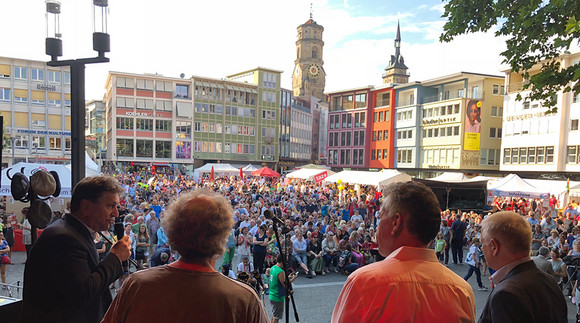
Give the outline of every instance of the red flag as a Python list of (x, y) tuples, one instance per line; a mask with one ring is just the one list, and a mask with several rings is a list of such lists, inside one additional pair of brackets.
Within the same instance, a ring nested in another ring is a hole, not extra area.
[(215, 176), (214, 167), (212, 166), (210, 174), (210, 180), (213, 181), (215, 180)]
[(244, 176), (243, 175), (242, 167), (240, 167), (240, 177), (243, 179)]

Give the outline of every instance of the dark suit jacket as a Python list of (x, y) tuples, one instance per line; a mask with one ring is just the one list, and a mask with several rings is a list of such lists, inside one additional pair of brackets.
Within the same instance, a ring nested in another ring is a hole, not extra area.
[(109, 285), (122, 275), (122, 266), (117, 256), (110, 252), (100, 263), (93, 240), (87, 228), (78, 220), (70, 215), (65, 215), (62, 219), (55, 222), (46, 228), (34, 245), (31, 251), (25, 267), (22, 316), (22, 322), (100, 322), (112, 300)]
[(549, 322), (553, 323), (560, 322), (567, 322), (567, 304), (562, 292), (553, 277), (543, 272), (537, 268), (534, 262), (530, 260), (517, 266), (511, 270), (501, 282), (497, 284), (490, 294), (480, 318), (478, 322), (482, 323), (493, 322), (522, 322), (529, 323), (536, 322), (540, 323)]

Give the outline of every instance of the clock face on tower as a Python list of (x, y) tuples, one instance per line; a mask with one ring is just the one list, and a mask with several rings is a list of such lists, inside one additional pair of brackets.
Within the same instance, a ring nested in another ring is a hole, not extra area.
[(308, 68), (308, 73), (312, 76), (317, 76), (319, 74), (320, 70), (320, 68), (315, 64), (311, 64)]

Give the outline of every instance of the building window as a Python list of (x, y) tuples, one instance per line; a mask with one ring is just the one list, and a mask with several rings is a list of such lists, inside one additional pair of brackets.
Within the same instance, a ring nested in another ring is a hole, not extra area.
[(373, 122), (374, 122), (376, 123), (378, 119), (378, 112), (374, 112), (373, 117)]
[(511, 151), (512, 160), (512, 164), (518, 164), (519, 162), (519, 149), (517, 148), (512, 148)]
[(155, 158), (170, 159), (171, 157), (171, 141), (156, 141), (155, 144)]
[(388, 151), (389, 150), (385, 149), (383, 151), (383, 159), (387, 159), (388, 157)]
[(44, 71), (43, 69), (31, 68), (31, 80), (34, 81), (44, 81)]
[(511, 162), (511, 149), (509, 148), (505, 148), (504, 151), (504, 164), (510, 164)]
[(189, 98), (189, 94), (188, 96), (189, 90), (189, 86), (187, 85), (183, 85), (177, 84), (176, 86), (175, 97), (180, 98)]
[[(191, 142), (183, 141), (176, 141), (175, 148), (176, 146), (176, 158), (181, 159), (191, 159)], [(202, 149), (204, 151), (208, 151), (203, 149)], [(206, 144), (206, 142), (203, 143)]]
[(176, 121), (176, 138), (182, 139), (187, 138), (191, 138), (191, 130), (192, 132), (191, 126), (192, 126), (191, 122), (185, 121)]
[(527, 162), (527, 148), (519, 148), (519, 156), (520, 164), (526, 164)]
[(367, 106), (366, 95), (367, 94), (357, 94), (355, 97), (355, 103), (356, 107), (354, 108), (364, 108)]
[(136, 140), (136, 157), (140, 157), (151, 158), (153, 157), (153, 141), (151, 140)]
[(523, 110), (531, 109), (530, 108), (530, 103), (531, 102), (528, 101), (524, 102), (523, 106)]
[(455, 136), (459, 136), (459, 126), (455, 126), (454, 128), (453, 126), (454, 133), (453, 135)]
[(365, 127), (366, 121), (366, 112), (361, 112), (360, 115), (360, 127)]
[(133, 157), (134, 145), (134, 140), (132, 139), (117, 139), (116, 148), (117, 152), (117, 156), (122, 157)]
[(492, 106), (491, 111), (491, 116), (497, 117), (498, 115), (498, 107), (496, 106)]
[(545, 148), (543, 147), (537, 147), (536, 152), (537, 152), (536, 157), (536, 163), (539, 164), (544, 164), (545, 162)]
[(55, 71), (49, 70), (48, 73), (48, 82), (53, 83), (61, 83), (61, 72), (59, 71)]
[(134, 126), (134, 120), (133, 118), (129, 118), (117, 117), (116, 128), (116, 129), (127, 130), (133, 130)]
[(5, 88), (0, 88), (0, 101), (3, 102), (10, 102), (11, 96), (11, 89)]
[(167, 132), (171, 132), (172, 130), (171, 124), (171, 120), (157, 120), (155, 121), (156, 127), (156, 131)]
[(376, 141), (376, 136), (377, 132), (375, 131), (373, 131), (372, 136), (372, 140), (373, 142)]
[(546, 163), (553, 163), (554, 159), (554, 146), (550, 146), (546, 147)]
[(382, 150), (381, 149), (377, 149), (377, 158), (378, 160), (381, 159), (382, 154)]
[(496, 84), (494, 84), (493, 87), (493, 95), (500, 95), (500, 86)]
[(25, 67), (15, 66), (14, 69), (14, 78), (17, 79), (22, 80), (26, 80), (27, 78), (27, 68)]
[(496, 128), (492, 128), (494, 127), (490, 128), (490, 138), (496, 138)]
[(379, 141), (382, 140), (382, 131), (378, 131), (377, 141), (378, 139)]
[(371, 158), (372, 160), (376, 160), (376, 150), (372, 150), (371, 154)]
[(383, 119), (383, 112), (379, 112), (379, 120), (382, 121)]
[(329, 127), (330, 129), (334, 129), (334, 115), (332, 115), (330, 116)]
[(570, 130), (573, 131), (577, 131), (579, 127), (579, 119), (572, 119), (571, 122)]
[(388, 132), (389, 134), (388, 130), (384, 130), (383, 133), (383, 139), (381, 140), (388, 140)]
[(535, 164), (536, 162), (536, 148), (534, 147), (529, 147), (528, 150), (528, 164)]
[(136, 130), (145, 131), (153, 131), (153, 120), (151, 119), (136, 119)]
[(359, 113), (355, 113), (355, 125), (353, 126), (358, 127), (360, 126), (360, 117)]

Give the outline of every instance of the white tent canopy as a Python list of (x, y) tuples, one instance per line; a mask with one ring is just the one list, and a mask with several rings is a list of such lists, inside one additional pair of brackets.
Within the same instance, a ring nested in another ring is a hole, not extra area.
[(234, 167), (229, 164), (221, 163), (208, 163), (201, 167), (194, 170), (195, 172), (204, 173), (210, 173), (213, 166), (214, 170), (214, 173), (234, 173), (239, 172), (239, 168)]
[(259, 168), (251, 164), (248, 164), (248, 165), (242, 168), (242, 172), (245, 173), (252, 173), (254, 171), (258, 170)]
[(66, 198), (70, 198), (72, 193), (71, 180), (71, 172), (65, 165), (59, 164), (49, 164), (27, 163), (21, 162), (11, 166), (13, 167), (2, 169), (1, 180), (0, 196), (11, 196), (11, 181), (8, 177), (6, 172), (10, 169), (11, 178), (14, 173), (20, 172), (24, 166), (24, 174), (28, 177), (32, 176), (32, 171), (41, 168), (45, 169), (48, 171), (57, 171), (61, 185), (61, 192), (59, 197)]
[(462, 182), (467, 181), (470, 179), (462, 173), (450, 172), (444, 172), (444, 173), (438, 176), (433, 178), (429, 178), (429, 180), (434, 180), (444, 182)]
[(411, 180), (413, 178), (409, 175), (393, 169), (384, 169), (379, 172), (372, 172), (358, 181), (358, 184), (369, 185), (384, 187), (392, 183), (399, 182), (406, 182)]
[(300, 179), (313, 180), (315, 176), (325, 172), (330, 176), (331, 176), (336, 173), (335, 172), (325, 169), (302, 168), (302, 169), (297, 170), (287, 174), (285, 178), (293, 178)]
[(345, 170), (347, 171), (342, 171), (326, 178), (324, 181), (327, 182), (337, 183), (339, 180), (344, 183), (355, 184), (360, 184), (360, 180), (364, 177), (375, 175), (376, 176), (380, 172), (372, 171), (359, 171)]
[[(90, 157), (85, 151), (85, 175), (86, 177), (93, 176), (97, 176), (101, 175), (100, 168)], [(71, 163), (64, 166), (70, 171), (71, 171), (72, 167)]]
[(488, 187), (488, 192), (495, 196), (511, 196), (515, 197), (538, 198), (548, 198), (550, 194), (548, 189), (541, 189), (536, 187), (522, 179), (518, 175), (514, 174), (510, 174), (503, 179), (492, 184), (491, 187)]
[(326, 178), (324, 181), (337, 183), (340, 180), (345, 183), (377, 186), (382, 187), (394, 182), (405, 182), (411, 180), (411, 176), (392, 169), (385, 169), (379, 172), (373, 171), (342, 171)]

